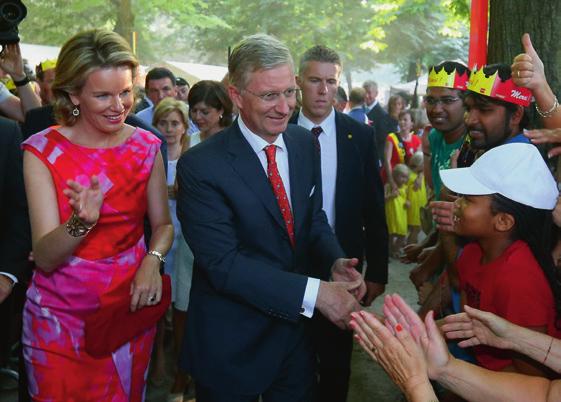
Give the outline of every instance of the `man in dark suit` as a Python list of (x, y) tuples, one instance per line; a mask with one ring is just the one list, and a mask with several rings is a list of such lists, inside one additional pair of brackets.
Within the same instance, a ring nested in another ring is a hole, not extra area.
[(245, 39), (234, 48), (229, 59), (230, 96), (240, 111), (239, 117), (232, 126), (188, 151), (179, 160), (177, 171), (179, 186), (177, 209), (183, 231), (195, 257), (186, 332), (180, 364), (195, 378), (198, 402), (257, 401), (260, 395), (264, 401), (312, 401), (315, 381), (315, 362), (308, 325), (315, 308), (342, 328), (347, 325), (350, 313), (360, 308), (356, 300), (365, 293), (364, 282), (355, 269), (357, 259), (346, 259), (321, 208), (322, 201), (320, 164), (312, 136), (306, 130), (287, 124), (296, 104), (296, 86), (292, 59), (285, 45), (268, 35), (254, 35)]
[[(317, 45), (307, 50), (300, 60), (297, 82), (302, 92), (302, 107), (299, 114), (295, 115), (291, 121), (311, 131), (317, 138), (321, 156), (323, 207), (330, 225), (347, 255), (366, 257), (367, 267), (365, 278), (368, 290), (363, 304), (370, 305), (375, 298), (384, 292), (388, 271), (388, 237), (385, 219), (383, 186), (380, 179), (373, 129), (335, 110), (332, 105), (337, 89), (342, 68), (338, 53), (326, 47)], [(353, 341), (352, 332), (339, 329), (319, 314), (314, 317), (314, 343), (317, 348), (319, 367), (319, 385), (317, 401), (346, 401), (350, 372), (350, 365)]]
[(31, 247), (29, 220), (23, 180), (23, 172), (22, 153), (20, 149), (21, 133), (18, 124), (14, 121), (0, 117), (0, 304), (10, 295), (14, 285), (18, 282), (26, 279), (30, 273), (28, 258)]
[(376, 138), (376, 144), (378, 156), (380, 163), (380, 167), (384, 157), (384, 150), (386, 138), (389, 132), (393, 131), (388, 113), (385, 111), (377, 100), (378, 92), (378, 84), (374, 81), (368, 80), (363, 83), (363, 87), (365, 90), (365, 100), (367, 116), (375, 130)]
[[(15, 121), (0, 117), (0, 320), (2, 327), (0, 334), (0, 365), (4, 364), (9, 356), (12, 344), (21, 330), (17, 327), (23, 306), (24, 295), (27, 281), (31, 274), (31, 265), (28, 259), (31, 248), (31, 240), (30, 227), (24, 186), (22, 152), (20, 148), (21, 140), (21, 134), (19, 126)], [(23, 359), (20, 355), (19, 382), (19, 401), (28, 401), (27, 383), (23, 366)]]

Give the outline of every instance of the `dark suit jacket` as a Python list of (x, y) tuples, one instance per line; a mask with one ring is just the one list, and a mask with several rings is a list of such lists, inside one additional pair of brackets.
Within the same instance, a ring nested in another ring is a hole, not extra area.
[[(347, 256), (358, 258), (362, 261), (365, 255), (367, 263), (366, 281), (387, 284), (388, 268), (388, 234), (386, 225), (384, 205), (384, 192), (377, 162), (377, 155), (373, 129), (365, 124), (360, 123), (340, 112), (336, 112), (335, 120), (337, 141), (337, 174), (335, 190), (335, 232), (338, 240)], [(297, 123), (299, 115), (295, 114), (291, 119), (291, 123)]]
[(14, 121), (0, 117), (0, 271), (7, 272), (15, 275), (20, 280), (25, 280), (31, 271), (28, 256), (31, 249), (31, 240), (29, 220), (23, 178), (23, 171), (22, 152), (20, 148), (21, 140), (21, 134), (18, 124)]
[(307, 319), (300, 314), (307, 278), (315, 258), (321, 258), (324, 267), (343, 255), (321, 207), (321, 177), (319, 159), (309, 132), (290, 124), (283, 136), (288, 151), (291, 200), (295, 225), (295, 249), (291, 247), (286, 228), (268, 178), (257, 156), (235, 124), (186, 152), (179, 160), (177, 170), (179, 187), (177, 209), (183, 232), (195, 258), (186, 332), (180, 364), (197, 380), (207, 387), (221, 387), (241, 393), (256, 394), (264, 391), (273, 381), (283, 360), (296, 344), (306, 340)]
[(384, 150), (386, 138), (389, 133), (395, 131), (391, 129), (392, 125), (389, 114), (383, 109), (379, 102), (366, 114), (368, 118), (372, 123), (375, 129), (376, 139), (376, 146), (379, 160), (382, 161), (384, 160)]

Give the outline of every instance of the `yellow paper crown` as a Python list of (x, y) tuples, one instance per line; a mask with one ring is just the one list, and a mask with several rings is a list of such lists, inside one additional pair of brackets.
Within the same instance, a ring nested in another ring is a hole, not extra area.
[(463, 74), (461, 74), (455, 69), (448, 73), (443, 67), (437, 72), (434, 66), (430, 68), (428, 78), (428, 83), (427, 87), (440, 87), (463, 90), (466, 90), (467, 86), (467, 82), (469, 77), (467, 71)]
[(55, 68), (57, 60), (55, 59), (51, 59), (43, 61), (39, 64), (39, 68), (42, 70), (40, 71), (46, 71)]

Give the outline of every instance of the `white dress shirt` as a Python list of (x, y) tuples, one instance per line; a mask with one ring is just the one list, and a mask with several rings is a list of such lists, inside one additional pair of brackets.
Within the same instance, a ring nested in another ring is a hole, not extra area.
[[(276, 145), (276, 162), (291, 208), (292, 208), (291, 200), (289, 171), (288, 154), (286, 146), (281, 133), (272, 144), (269, 143), (259, 136), (251, 131), (244, 123), (240, 114), (237, 120), (243, 136), (248, 142), (258, 157), (265, 172), (267, 175), (267, 158), (264, 148), (271, 145)], [(320, 279), (308, 277), (302, 305), (301, 315), (312, 318), (319, 289)]]
[(298, 125), (310, 130), (314, 127), (320, 126), (323, 131), (318, 137), (321, 150), (322, 195), (323, 199), (323, 209), (325, 212), (330, 226), (334, 231), (335, 225), (335, 198), (337, 171), (337, 146), (335, 116), (335, 111), (332, 107), (331, 113), (319, 124), (315, 124), (304, 115), (302, 111), (298, 114)]
[(366, 113), (368, 113), (375, 107), (378, 102), (376, 99), (374, 102), (368, 105), (366, 105), (366, 109), (367, 109)]

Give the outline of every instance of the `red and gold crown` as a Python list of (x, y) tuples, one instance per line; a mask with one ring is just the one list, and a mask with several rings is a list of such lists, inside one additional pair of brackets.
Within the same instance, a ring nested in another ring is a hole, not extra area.
[(526, 107), (530, 104), (532, 96), (531, 92), (529, 89), (515, 85), (511, 77), (503, 81), (498, 74), (498, 70), (491, 75), (486, 75), (482, 67), (480, 70), (475, 69), (472, 71), (467, 88), (470, 91), (504, 101)]
[(467, 89), (467, 84), (469, 77), (467, 68), (462, 74), (455, 69), (449, 73), (443, 67), (437, 72), (434, 66), (429, 69), (428, 82), (427, 88), (434, 87), (441, 87), (461, 90), (463, 91)]

